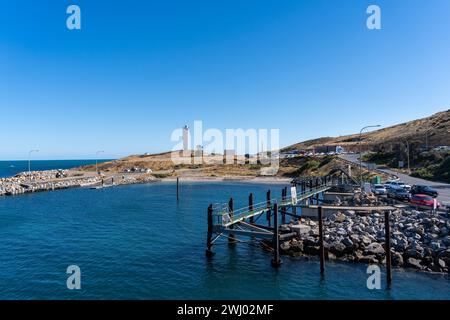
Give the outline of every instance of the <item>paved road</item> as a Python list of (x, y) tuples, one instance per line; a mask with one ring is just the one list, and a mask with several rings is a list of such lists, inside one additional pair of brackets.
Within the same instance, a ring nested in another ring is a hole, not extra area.
[[(438, 200), (445, 203), (450, 205), (450, 184), (430, 181), (414, 177), (404, 174), (388, 169), (378, 168), (378, 170), (385, 172), (385, 173), (398, 176), (398, 178), (407, 184), (414, 185), (427, 185), (432, 187), (439, 191), (439, 195)], [(359, 154), (344, 154), (339, 156), (343, 159), (353, 162), (359, 165)], [(365, 168), (366, 164), (363, 162), (362, 164)]]

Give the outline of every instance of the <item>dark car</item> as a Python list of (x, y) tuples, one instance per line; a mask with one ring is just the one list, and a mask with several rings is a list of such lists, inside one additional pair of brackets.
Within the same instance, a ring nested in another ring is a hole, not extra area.
[(434, 198), (438, 197), (438, 192), (434, 189), (428, 186), (422, 185), (414, 185), (411, 189), (411, 194), (421, 194), (428, 195)]
[(401, 200), (409, 200), (411, 196), (409, 192), (403, 189), (392, 189), (392, 188), (388, 190), (388, 192), (387, 196), (390, 198)]

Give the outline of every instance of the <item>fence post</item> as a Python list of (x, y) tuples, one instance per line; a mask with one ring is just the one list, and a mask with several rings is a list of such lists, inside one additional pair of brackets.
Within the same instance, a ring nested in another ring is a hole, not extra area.
[[(229, 212), (230, 220), (234, 219), (233, 218), (233, 213), (234, 209), (233, 198), (230, 198), (228, 205), (229, 205)], [(230, 232), (228, 239), (229, 244), (233, 244), (236, 242), (235, 239), (235, 235), (231, 233)], [(234, 229), (234, 225), (232, 223), (229, 227), (230, 229)]]
[(268, 209), (267, 212), (266, 216), (268, 224), (269, 227), (271, 224), (271, 192), (269, 189), (266, 194), (267, 208)]
[[(282, 205), (281, 208), (282, 224), (285, 224), (286, 222), (286, 217), (285, 213), (286, 207)], [(282, 191), (282, 204), (284, 204), (285, 199), (286, 201), (287, 188), (283, 188)]]
[(208, 225), (207, 236), (207, 243), (206, 256), (211, 256), (214, 254), (211, 249), (212, 247), (212, 243), (213, 223), (213, 216), (212, 218), (213, 212), (213, 207), (211, 203), (208, 207), (207, 220)]
[[(253, 210), (253, 193), (250, 193), (249, 198), (249, 212), (252, 212)], [(250, 218), (250, 223), (254, 223), (254, 218), (252, 215)]]
[(274, 256), (270, 264), (274, 267), (280, 267), (281, 263), (280, 255), (279, 250), (280, 246), (279, 242), (278, 221), (278, 205), (276, 202), (274, 205), (274, 209), (273, 218), (274, 222), (273, 236)]
[(324, 261), (325, 257), (324, 251), (323, 228), (323, 219), (322, 206), (319, 206), (318, 209), (319, 230), (319, 243), (320, 267), (320, 271), (321, 275), (324, 275), (325, 269)]
[(389, 211), (385, 211), (385, 234), (386, 264), (386, 270), (387, 284), (389, 288), (390, 286), (392, 281), (391, 270), (391, 261), (390, 240), (390, 220), (389, 222), (390, 213)]

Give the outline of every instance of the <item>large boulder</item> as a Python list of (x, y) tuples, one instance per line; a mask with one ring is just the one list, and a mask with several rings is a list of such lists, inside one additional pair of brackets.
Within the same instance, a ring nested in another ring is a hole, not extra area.
[(422, 269), (422, 264), (421, 266), (420, 260), (413, 258), (412, 259), (411, 257), (406, 260), (406, 266), (411, 267), (417, 269)]
[(378, 255), (385, 254), (385, 251), (383, 247), (380, 243), (375, 242), (365, 247), (365, 255)]
[(340, 212), (335, 216), (335, 221), (338, 222), (344, 222), (346, 219), (346, 215)]
[(330, 252), (331, 252), (337, 256), (338, 257), (340, 257), (344, 255), (346, 251), (346, 247), (343, 243), (339, 242), (336, 242), (332, 244), (330, 248)]
[(286, 242), (282, 242), (280, 245), (280, 249), (283, 251), (288, 251), (291, 247), (289, 241), (284, 241)]
[(348, 238), (345, 238), (340, 242), (345, 245), (346, 248), (353, 248), (354, 244), (352, 240)]
[(444, 269), (446, 266), (446, 264), (444, 260), (440, 259), (437, 260), (437, 265), (442, 269)]
[(378, 260), (375, 255), (367, 255), (365, 256), (357, 257), (359, 262), (371, 264), (376, 263), (378, 263)]
[(291, 225), (290, 228), (291, 232), (296, 232), (299, 236), (304, 235), (308, 235), (311, 229), (311, 227), (307, 225), (303, 224), (298, 224), (294, 225)]
[(304, 242), (295, 240), (291, 241), (290, 246), (291, 251), (296, 252), (302, 252), (304, 248), (303, 245), (303, 243)]
[(362, 236), (361, 240), (363, 245), (364, 243), (364, 246), (367, 246), (371, 244), (372, 242), (372, 240), (367, 236)]
[(393, 266), (403, 266), (404, 260), (403, 262), (403, 258), (401, 254), (397, 252), (395, 252), (391, 257), (392, 260), (391, 261)]

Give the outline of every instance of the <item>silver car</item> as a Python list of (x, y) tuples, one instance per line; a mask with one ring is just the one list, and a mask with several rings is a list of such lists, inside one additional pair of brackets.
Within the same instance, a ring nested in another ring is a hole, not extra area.
[(380, 184), (374, 184), (376, 185), (372, 185), (372, 192), (376, 195), (385, 195), (387, 194), (387, 190), (384, 185)]

